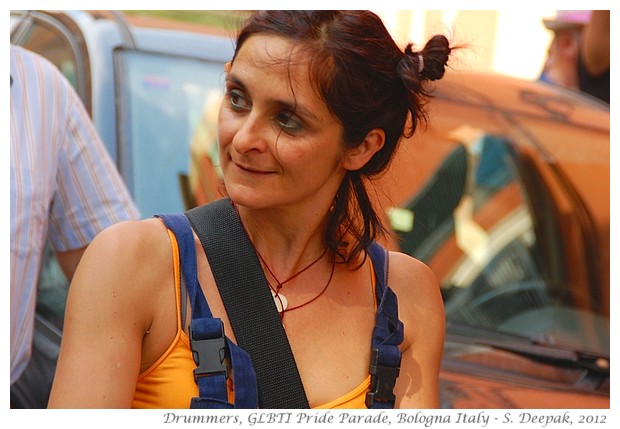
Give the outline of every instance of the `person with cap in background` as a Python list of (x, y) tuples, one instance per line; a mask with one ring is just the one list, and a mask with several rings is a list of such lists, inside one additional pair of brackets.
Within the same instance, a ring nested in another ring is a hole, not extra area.
[(554, 37), (550, 45), (546, 61), (539, 80), (556, 84), (564, 87), (578, 89), (610, 104), (610, 10), (559, 10), (555, 18), (543, 20), (545, 27), (554, 32)]

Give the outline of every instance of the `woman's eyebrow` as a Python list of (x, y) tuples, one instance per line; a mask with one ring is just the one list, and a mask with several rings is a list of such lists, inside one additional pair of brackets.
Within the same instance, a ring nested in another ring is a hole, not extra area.
[(227, 83), (231, 83), (241, 87), (241, 88), (245, 90), (246, 88), (243, 82), (238, 78), (231, 73), (227, 73), (225, 78), (226, 82)]
[(275, 99), (272, 101), (282, 108), (290, 111), (312, 121), (322, 122), (316, 115), (302, 105), (297, 104), (284, 100), (279, 100)]
[[(298, 104), (293, 101), (286, 100), (273, 98), (268, 101), (273, 104), (278, 106), (283, 109), (288, 110), (306, 118), (312, 121), (321, 122), (323, 121), (315, 115), (312, 111), (302, 105)], [(242, 90), (247, 92), (247, 88), (243, 81), (232, 73), (228, 73), (226, 77), (226, 82), (229, 84), (233, 84), (240, 87)]]

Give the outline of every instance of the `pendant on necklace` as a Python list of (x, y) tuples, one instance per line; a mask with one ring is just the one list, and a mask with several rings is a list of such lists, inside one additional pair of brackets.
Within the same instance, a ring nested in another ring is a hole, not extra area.
[(271, 289), (271, 293), (278, 311), (280, 313), (281, 313), (287, 309), (288, 305), (288, 303), (286, 298), (282, 293), (276, 294), (276, 292), (272, 290)]

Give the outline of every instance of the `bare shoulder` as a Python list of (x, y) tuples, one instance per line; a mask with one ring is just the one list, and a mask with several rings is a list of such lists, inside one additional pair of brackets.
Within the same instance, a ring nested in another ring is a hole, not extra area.
[(106, 260), (114, 260), (122, 265), (124, 261), (131, 263), (136, 262), (136, 260), (146, 260), (150, 257), (155, 257), (165, 249), (169, 249), (169, 240), (165, 226), (159, 219), (146, 219), (148, 220), (126, 221), (120, 222), (105, 229), (97, 235), (88, 248), (85, 255), (92, 254), (98, 258), (103, 258)]
[(125, 247), (128, 251), (132, 248), (160, 243), (166, 238), (165, 227), (161, 220), (152, 217), (152, 219), (123, 221), (112, 225), (105, 229), (97, 235), (89, 247), (97, 248), (99, 251), (109, 248), (112, 246), (117, 250), (121, 250)]
[(420, 260), (400, 252), (390, 252), (389, 275), (389, 285), (395, 292), (398, 298), (399, 306), (399, 316), (405, 325), (406, 342), (413, 337), (418, 337), (412, 331), (436, 332), (440, 336), (445, 326), (445, 317), (442, 297), (437, 279), (431, 269)]
[[(102, 231), (87, 248), (73, 278), (68, 295), (63, 338), (50, 403), (50, 407), (77, 408), (122, 408), (131, 406), (139, 371), (147, 363), (153, 362), (166, 348), (175, 334), (174, 301), (173, 297), (172, 255), (169, 238), (164, 225), (157, 218), (143, 221), (129, 221), (116, 224)], [(153, 339), (150, 343), (145, 338), (150, 331)], [(173, 305), (161, 305), (170, 301)], [(164, 314), (173, 314), (165, 319)], [(82, 383), (87, 378), (91, 383)]]
[[(165, 273), (169, 271), (172, 263), (170, 245), (170, 241), (165, 227), (159, 219), (149, 219), (137, 221), (126, 221), (115, 224), (107, 228), (98, 234), (86, 250), (78, 267), (73, 282), (82, 286), (90, 284), (94, 287), (109, 287), (124, 291), (145, 292), (140, 290), (140, 285), (157, 285), (158, 279), (165, 278)], [(131, 288), (121, 287), (130, 284)]]
[[(120, 333), (130, 326), (138, 328), (137, 336), (148, 327), (159, 312), (159, 303), (173, 291), (172, 284), (173, 261), (169, 238), (165, 227), (158, 218), (139, 221), (127, 221), (115, 224), (102, 231), (87, 248), (78, 266), (69, 290), (67, 306), (67, 319), (72, 326), (74, 321), (82, 326), (90, 324), (112, 330), (116, 327)], [(111, 320), (110, 314), (116, 315)]]
[(389, 282), (391, 287), (400, 295), (404, 297), (411, 297), (415, 296), (419, 299), (424, 299), (428, 294), (430, 299), (434, 298), (439, 291), (439, 287), (435, 275), (428, 266), (421, 261), (411, 256), (398, 252), (391, 251), (389, 257)]

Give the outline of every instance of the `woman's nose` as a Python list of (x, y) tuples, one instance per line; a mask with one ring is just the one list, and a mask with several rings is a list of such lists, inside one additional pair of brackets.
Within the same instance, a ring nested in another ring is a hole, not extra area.
[(268, 148), (269, 134), (268, 122), (257, 114), (252, 112), (240, 120), (240, 125), (233, 138), (232, 142), (233, 146), (238, 153), (245, 153), (254, 150), (261, 152)]

